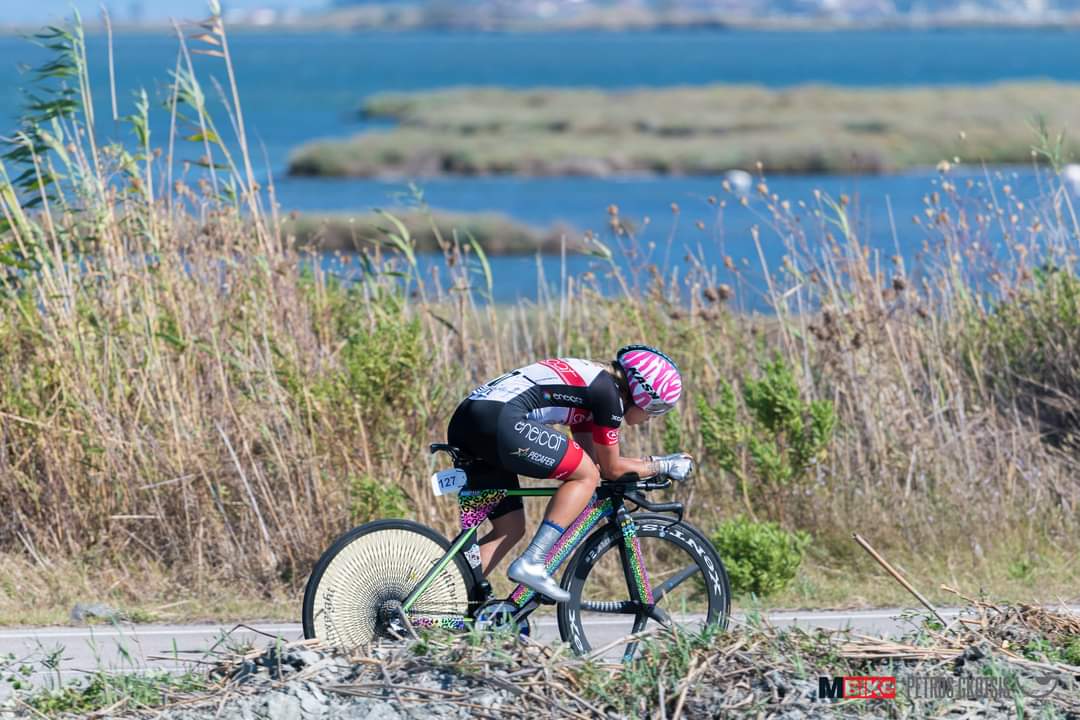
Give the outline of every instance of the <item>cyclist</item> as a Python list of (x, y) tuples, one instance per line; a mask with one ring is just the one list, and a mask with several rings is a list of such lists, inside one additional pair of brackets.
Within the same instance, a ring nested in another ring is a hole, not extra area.
[[(692, 458), (686, 453), (642, 458), (622, 457), (619, 450), (620, 424), (637, 425), (669, 411), (681, 396), (681, 378), (675, 362), (661, 351), (645, 345), (629, 345), (618, 350), (615, 360), (605, 363), (569, 358), (543, 360), (507, 373), (475, 389), (457, 408), (448, 426), (448, 442), (469, 452), (475, 459), (466, 469), (469, 489), (518, 487), (518, 476), (559, 479), (563, 483), (548, 505), (543, 522), (527, 549), (508, 568), (508, 577), (556, 601), (565, 602), (570, 597), (546, 571), (546, 558), (555, 543), (589, 502), (602, 476), (611, 480), (633, 472), (643, 479), (661, 474), (683, 481), (692, 470)], [(483, 573), (487, 574), (524, 535), (525, 521), (521, 498), (507, 497), (488, 515), (494, 529), (479, 540)], [(570, 426), (572, 439), (550, 427), (556, 424)]]

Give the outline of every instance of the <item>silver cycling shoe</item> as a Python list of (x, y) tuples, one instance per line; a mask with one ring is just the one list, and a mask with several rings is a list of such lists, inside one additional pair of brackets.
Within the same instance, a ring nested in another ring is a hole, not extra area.
[(507, 575), (513, 581), (520, 583), (541, 594), (557, 602), (567, 602), (570, 598), (570, 593), (562, 589), (559, 585), (547, 572), (543, 563), (530, 562), (524, 555), (515, 560), (508, 568)]

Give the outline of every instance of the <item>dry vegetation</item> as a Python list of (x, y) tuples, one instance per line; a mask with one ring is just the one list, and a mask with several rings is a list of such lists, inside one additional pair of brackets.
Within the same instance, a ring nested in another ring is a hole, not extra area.
[(361, 133), (350, 140), (318, 140), (295, 151), (290, 172), (300, 175), (439, 175), (443, 174), (604, 175), (630, 172), (664, 174), (719, 174), (734, 168), (753, 170), (760, 161), (774, 173), (876, 173), (937, 164), (940, 159), (958, 156), (969, 162), (1024, 163), (1031, 161), (1032, 126), (1041, 115), (1052, 125), (1075, 127), (1080, 119), (1080, 87), (1053, 82), (999, 83), (986, 87), (947, 87), (888, 89), (849, 89), (812, 85), (781, 89), (742, 85), (611, 91), (560, 89), (512, 90), (493, 88), (470, 88), (375, 96), (364, 104), (365, 115), (400, 122), (395, 129)]
[[(405, 642), (383, 641), (348, 652), (319, 645), (316, 641), (276, 641), (249, 648), (225, 637), (210, 651), (182, 656), (203, 661), (199, 669), (182, 675), (94, 673), (78, 685), (52, 690), (26, 688), (16, 692), (4, 717), (152, 717), (161, 720), (208, 720), (257, 717), (504, 718), (668, 718), (672, 720), (721, 717), (798, 718), (947, 717), (1076, 719), (1080, 710), (1076, 673), (1080, 671), (1080, 616), (1052, 609), (972, 602), (954, 622), (945, 627), (929, 616), (908, 616), (909, 625), (897, 640), (879, 640), (844, 631), (777, 629), (753, 617), (732, 631), (691, 634), (660, 629), (643, 633), (643, 650), (632, 663), (613, 663), (603, 648), (586, 658), (568, 656), (566, 647), (539, 644), (501, 633), (424, 633)], [(822, 698), (820, 680), (849, 675), (893, 677), (896, 699), (845, 700)], [(23, 667), (55, 669), (55, 657), (23, 658)], [(0, 677), (21, 677), (16, 665), (0, 660)]]
[[(713, 401), (718, 381), (752, 374), (776, 352), (793, 368), (806, 398), (833, 401), (840, 424), (827, 456), (805, 481), (787, 486), (753, 510), (811, 533), (812, 572), (794, 601), (804, 604), (875, 598), (877, 582), (848, 538), (858, 530), (910, 572), (932, 569), (957, 585), (993, 584), (1006, 576), (1029, 600), (1076, 593), (1077, 465), (1071, 441), (1076, 415), (1078, 281), (1071, 271), (1078, 236), (1069, 196), (1052, 173), (1040, 204), (1022, 206), (1003, 187), (971, 199), (951, 183), (947, 168), (922, 221), (927, 245), (941, 261), (917, 283), (897, 261), (885, 270), (849, 227), (844, 202), (822, 196), (816, 207), (792, 207), (761, 184), (757, 196), (770, 242), (786, 243), (789, 262), (765, 271), (775, 316), (766, 320), (729, 311), (719, 273), (693, 261), (675, 283), (669, 273), (624, 274), (615, 258), (643, 250), (614, 207), (609, 236), (588, 240), (623, 291), (612, 297), (596, 290), (601, 277), (573, 277), (541, 304), (483, 305), (459, 242), (443, 236), (444, 286), (418, 275), (409, 231), (395, 226), (359, 283), (345, 289), (317, 270), (304, 273), (293, 243), (258, 191), (245, 156), (225, 156), (194, 77), (181, 59), (176, 96), (183, 136), (193, 133), (224, 169), (193, 178), (172, 177), (169, 152), (129, 151), (100, 141), (91, 118), (78, 111), (89, 91), (79, 34), (60, 36), (75, 108), (58, 107), (44, 134), (27, 124), (20, 155), (7, 155), (1, 191), (0, 294), (0, 551), (27, 572), (0, 575), (0, 607), (10, 619), (67, 601), (76, 587), (125, 604), (219, 597), (221, 588), (267, 603), (299, 588), (319, 552), (351, 523), (399, 511), (448, 531), (456, 509), (429, 496), (427, 443), (442, 439), (451, 409), (474, 384), (545, 355), (604, 357), (623, 343), (645, 339), (667, 349), (683, 367), (688, 397)], [(626, 453), (641, 453), (675, 441), (702, 461), (698, 482), (687, 491), (691, 519), (702, 527), (743, 508), (743, 497), (704, 450), (698, 410), (688, 401), (668, 425), (627, 433)], [(193, 43), (228, 57), (227, 34), (214, 18)], [(987, 250), (995, 233), (1001, 234), (1003, 266)], [(237, 115), (236, 95), (226, 86), (228, 104)]]

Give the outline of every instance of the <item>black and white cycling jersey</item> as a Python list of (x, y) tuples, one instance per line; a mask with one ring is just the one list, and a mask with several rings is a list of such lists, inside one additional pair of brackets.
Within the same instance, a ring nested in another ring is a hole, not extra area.
[(547, 425), (569, 425), (573, 432), (591, 432), (594, 443), (606, 445), (617, 444), (624, 408), (616, 380), (600, 364), (575, 358), (543, 360), (513, 371), (477, 388), (467, 399), (502, 403), (528, 420)]
[[(470, 453), (477, 460), (465, 468), (470, 488), (517, 486), (517, 476), (564, 479), (578, 467), (585, 455), (579, 444), (551, 426), (568, 425), (574, 433), (589, 432), (595, 444), (612, 445), (618, 444), (623, 412), (622, 396), (614, 377), (599, 364), (575, 358), (557, 358), (540, 361), (505, 374), (475, 389), (457, 408), (448, 427), (448, 442)], [(490, 517), (496, 517), (521, 507), (520, 498), (505, 499)]]

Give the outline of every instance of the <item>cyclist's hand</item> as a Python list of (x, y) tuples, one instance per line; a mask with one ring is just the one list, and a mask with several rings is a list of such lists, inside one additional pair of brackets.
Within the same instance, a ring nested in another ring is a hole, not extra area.
[(650, 456), (649, 460), (655, 463), (659, 470), (659, 474), (680, 482), (684, 482), (689, 479), (693, 472), (694, 466), (693, 459), (688, 453), (678, 453), (674, 454), (661, 456)]

